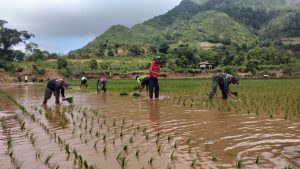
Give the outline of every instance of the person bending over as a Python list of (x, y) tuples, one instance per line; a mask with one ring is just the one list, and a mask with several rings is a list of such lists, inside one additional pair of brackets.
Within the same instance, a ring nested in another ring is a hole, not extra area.
[(61, 103), (59, 102), (60, 94), (61, 94), (63, 99), (65, 98), (64, 91), (68, 88), (69, 84), (65, 81), (62, 79), (51, 79), (47, 84), (45, 91), (44, 97), (43, 104), (47, 104), (47, 102), (51, 97), (52, 93), (54, 93), (55, 99), (56, 99), (55, 102), (57, 104)]
[(212, 100), (217, 90), (218, 85), (222, 93), (222, 99), (227, 99), (228, 95), (232, 97), (233, 99), (237, 99), (238, 98), (234, 95), (238, 95), (237, 94), (231, 91), (229, 87), (230, 84), (237, 84), (239, 83), (239, 79), (236, 77), (230, 74), (225, 73), (221, 73), (214, 76), (213, 77), (212, 84), (212, 88), (209, 96), (209, 100)]
[(136, 79), (138, 84), (139, 85), (135, 88), (139, 90), (139, 93), (141, 93), (141, 92), (146, 86), (146, 90), (148, 94), (149, 83), (150, 77), (146, 75), (143, 76), (136, 76)]

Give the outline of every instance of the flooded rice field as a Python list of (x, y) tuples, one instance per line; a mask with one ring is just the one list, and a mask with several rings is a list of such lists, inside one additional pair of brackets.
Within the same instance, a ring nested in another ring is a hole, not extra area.
[[(75, 97), (72, 105), (64, 102), (59, 106), (55, 106), (53, 95), (47, 107), (42, 105), (44, 87), (40, 85), (23, 85), (7, 84), (0, 87), (5, 93), (0, 93), (0, 168), (6, 169), (15, 168), (33, 169), (54, 168), (72, 169), (77, 168), (120, 169), (124, 168), (133, 169), (141, 168), (168, 169), (204, 168), (211, 169), (234, 168), (265, 169), (300, 168), (300, 118), (296, 116), (292, 119), (274, 115), (271, 119), (269, 114), (239, 113), (228, 111), (227, 105), (217, 109), (201, 108), (197, 106), (185, 106), (172, 101), (172, 95), (166, 95), (157, 100), (150, 100), (145, 97), (121, 96), (115, 93), (100, 94), (75, 91), (67, 91), (65, 95)], [(236, 103), (229, 100), (231, 105)]]

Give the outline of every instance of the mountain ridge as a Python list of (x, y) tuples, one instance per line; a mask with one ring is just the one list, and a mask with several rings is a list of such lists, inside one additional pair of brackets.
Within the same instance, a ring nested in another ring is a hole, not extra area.
[[(183, 0), (181, 3), (166, 13), (152, 18), (141, 24), (137, 24), (130, 28), (120, 25), (113, 26), (90, 42), (82, 48), (71, 52), (72, 55), (83, 55), (87, 53), (90, 55), (107, 55), (108, 51), (113, 55), (121, 55), (117, 52), (121, 47), (123, 51), (128, 51), (132, 48), (139, 48), (146, 52), (153, 50), (148, 48), (157, 47), (162, 44), (167, 43), (174, 46), (184, 43), (195, 44), (205, 41), (209, 41), (213, 43), (220, 43), (228, 45), (232, 43), (241, 44), (251, 44), (258, 40), (262, 40), (269, 39), (275, 42), (283, 38), (296, 37), (300, 36), (300, 6), (300, 0)], [(128, 52), (120, 52), (123, 54), (128, 54)]]

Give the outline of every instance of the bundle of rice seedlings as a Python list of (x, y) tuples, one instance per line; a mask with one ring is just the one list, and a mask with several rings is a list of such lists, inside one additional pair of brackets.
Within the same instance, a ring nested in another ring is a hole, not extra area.
[(65, 98), (64, 100), (70, 103), (73, 103), (73, 97), (67, 97), (69, 98)]
[(133, 92), (132, 96), (139, 97), (140, 95), (141, 94), (137, 92)]

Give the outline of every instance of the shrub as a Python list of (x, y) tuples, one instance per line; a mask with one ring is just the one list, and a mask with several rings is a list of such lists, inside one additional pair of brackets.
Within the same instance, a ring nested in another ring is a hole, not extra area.
[(60, 71), (61, 70), (65, 68), (67, 68), (68, 64), (67, 60), (61, 57), (57, 59), (57, 67)]
[(96, 60), (97, 59), (92, 59), (89, 63), (89, 65), (92, 70), (96, 70), (98, 66), (98, 64)]
[(15, 67), (13, 63), (8, 61), (3, 61), (5, 60), (1, 61), (0, 62), (0, 68), (4, 69), (6, 71), (14, 71), (15, 69)]

